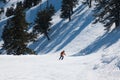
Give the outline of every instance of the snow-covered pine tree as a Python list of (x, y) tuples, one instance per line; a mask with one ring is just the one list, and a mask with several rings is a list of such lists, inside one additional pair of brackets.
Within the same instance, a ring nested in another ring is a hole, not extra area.
[(99, 21), (103, 23), (107, 30), (111, 29), (110, 28), (113, 24), (114, 22), (116, 27), (117, 28), (120, 24), (120, 0), (103, 0), (103, 1), (98, 4), (100, 5), (97, 5), (96, 11), (98, 12), (96, 13), (95, 14), (96, 18), (97, 17), (95, 22)]
[(3, 31), (2, 37), (4, 42), (3, 47), (3, 49), (5, 49), (8, 55), (9, 54), (17, 55), (26, 54), (34, 54), (34, 51), (33, 51), (27, 47), (27, 43), (32, 39), (30, 39), (30, 35), (27, 31), (28, 27), (28, 25), (25, 20), (25, 14), (23, 10), (24, 10), (24, 9), (21, 2), (17, 3), (17, 6), (15, 10), (15, 15), (13, 16), (14, 17), (8, 20), (6, 25)]

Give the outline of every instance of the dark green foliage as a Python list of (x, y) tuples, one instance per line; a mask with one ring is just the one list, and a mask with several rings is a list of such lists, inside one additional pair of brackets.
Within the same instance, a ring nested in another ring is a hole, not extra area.
[(12, 7), (8, 8), (7, 7), (6, 16), (8, 17), (12, 15), (14, 15), (14, 8)]
[(28, 8), (32, 7), (32, 1), (34, 0), (24, 0), (24, 4), (23, 2), (24, 6), (24, 8)]
[(24, 54), (34, 54), (34, 51), (30, 50), (32, 49), (27, 48), (27, 44), (30, 40), (31, 42), (31, 35), (27, 32), (28, 26), (28, 25), (25, 20), (25, 13), (23, 13), (23, 6), (21, 2), (19, 4), (18, 2), (16, 9), (15, 8), (15, 13), (14, 17), (7, 21), (7, 23), (3, 31), (2, 37), (4, 42), (3, 46), (3, 50), (4, 48), (7, 52), (7, 54), (19, 55)]
[(97, 9), (96, 7), (97, 13), (95, 13), (95, 15), (97, 18), (95, 22), (99, 21), (103, 23), (107, 30), (111, 29), (110, 28), (113, 24), (114, 22), (117, 28), (120, 24), (120, 0), (104, 0), (100, 2), (98, 6), (97, 4)]
[(51, 24), (51, 22), (49, 22), (53, 19), (51, 18), (53, 14), (54, 16), (54, 8), (51, 4), (51, 6), (47, 8), (44, 10), (40, 11), (37, 15), (36, 22), (35, 20), (36, 24), (34, 27), (33, 33), (37, 35), (38, 34), (40, 33), (45, 35), (49, 41), (50, 39), (48, 35), (48, 32), (50, 28)]
[(68, 17), (70, 21), (71, 19), (70, 15), (71, 17), (70, 5), (68, 4), (69, 0), (63, 0), (62, 3), (61, 16), (59, 17), (67, 19)]
[(61, 18), (65, 18), (65, 19), (69, 18), (69, 22), (71, 20), (71, 16), (73, 13), (73, 9), (76, 5), (77, 3), (78, 5), (78, 0), (62, 0), (62, 4), (61, 13)]
[(51, 3), (50, 6), (46, 9), (49, 15), (52, 16), (54, 15), (55, 11), (54, 7)]

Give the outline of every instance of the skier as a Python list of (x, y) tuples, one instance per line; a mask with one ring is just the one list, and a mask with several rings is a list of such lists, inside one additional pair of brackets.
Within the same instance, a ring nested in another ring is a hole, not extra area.
[(66, 55), (64, 50), (60, 53), (60, 57), (59, 60), (63, 60), (64, 59), (64, 55)]

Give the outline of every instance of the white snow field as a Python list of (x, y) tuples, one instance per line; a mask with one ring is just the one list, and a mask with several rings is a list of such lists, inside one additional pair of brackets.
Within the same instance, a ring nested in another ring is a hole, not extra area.
[[(96, 70), (93, 70), (94, 65), (93, 64), (95, 63), (97, 59), (93, 57), (89, 56), (85, 57), (64, 57), (66, 58), (62, 61), (58, 60), (59, 56), (51, 55), (45, 55), (43, 56), (0, 56), (0, 65), (1, 63), (0, 70), (0, 80), (101, 80), (103, 74), (101, 75), (96, 72)], [(102, 79), (105, 80), (107, 79), (105, 78), (109, 76), (106, 76)], [(109, 78), (108, 78), (110, 80), (114, 80)], [(86, 60), (89, 59), (91, 60)]]
[[(120, 80), (120, 72), (118, 68), (115, 68), (117, 67), (113, 65), (114, 63), (107, 64), (107, 63), (103, 65), (97, 63), (101, 62), (100, 61), (100, 54), (94, 54), (85, 56), (78, 57), (66, 56), (64, 60), (60, 61), (59, 59), (58, 61), (59, 55), (49, 55), (27, 56), (0, 56), (0, 65), (1, 63), (0, 70), (0, 80)], [(109, 62), (111, 61), (108, 61), (110, 60), (106, 61), (107, 59), (104, 61)], [(117, 62), (116, 60), (115, 62)]]
[[(87, 5), (83, 5), (80, 0), (78, 5), (77, 6), (74, 10), (74, 14), (72, 15), (72, 19), (71, 21), (65, 20), (60, 18), (60, 10), (61, 0), (48, 0), (51, 2), (50, 3), (54, 4), (56, 11), (52, 21), (53, 25), (51, 27), (49, 34), (51, 40), (48, 41), (46, 37), (42, 35), (39, 36), (37, 41), (28, 45), (31, 48), (35, 50), (38, 55), (23, 55), (19, 56), (7, 55), (0, 55), (0, 80), (120, 80), (120, 29), (113, 30), (114, 26), (114, 24), (110, 31), (107, 32), (101, 23), (93, 24), (92, 23), (94, 20), (93, 13), (94, 7), (90, 8), (89, 9)], [(33, 23), (37, 13), (41, 7), (41, 4), (43, 9), (46, 4), (46, 0), (43, 0), (43, 2), (34, 7), (30, 8), (26, 13), (26, 18), (27, 22)], [(0, 20), (0, 35), (1, 37), (2, 33), (4, 27), (3, 26), (7, 18)], [(0, 4), (4, 5), (5, 8), (9, 7), (10, 5), (14, 3), (14, 4), (18, 1), (23, 1), (21, 0), (10, 0), (6, 5), (2, 3), (0, 3)], [(65, 50), (66, 54), (64, 60), (58, 60), (59, 56), (59, 55), (62, 50)], [(2, 38), (0, 38), (0, 49), (3, 43)], [(29, 29), (32, 30), (32, 27)], [(93, 5), (91, 6), (94, 6), (94, 2)]]

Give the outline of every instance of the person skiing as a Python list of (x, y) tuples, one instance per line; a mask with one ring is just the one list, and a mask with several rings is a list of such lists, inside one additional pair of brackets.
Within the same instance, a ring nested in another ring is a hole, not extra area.
[(64, 55), (66, 55), (64, 50), (60, 53), (60, 57), (59, 60), (63, 60), (64, 59)]

